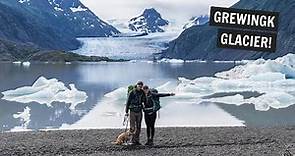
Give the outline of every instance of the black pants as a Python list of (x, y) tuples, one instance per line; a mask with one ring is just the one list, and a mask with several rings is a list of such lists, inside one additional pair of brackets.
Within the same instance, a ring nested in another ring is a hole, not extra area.
[(156, 112), (149, 115), (148, 113), (145, 113), (144, 117), (145, 119), (147, 133), (147, 137), (148, 139), (152, 139), (154, 138), (155, 130), (155, 122), (157, 117), (157, 113)]

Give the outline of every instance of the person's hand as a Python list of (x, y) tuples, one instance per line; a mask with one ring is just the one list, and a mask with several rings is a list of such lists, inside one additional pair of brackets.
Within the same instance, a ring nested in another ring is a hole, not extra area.
[(175, 93), (170, 93), (170, 96), (175, 96)]

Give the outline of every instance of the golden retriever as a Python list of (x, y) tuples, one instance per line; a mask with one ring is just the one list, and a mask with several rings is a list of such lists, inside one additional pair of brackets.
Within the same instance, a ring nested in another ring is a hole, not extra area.
[(113, 144), (118, 145), (122, 145), (122, 144), (127, 142), (130, 138), (132, 135), (132, 134), (128, 129), (128, 131), (121, 133), (117, 138), (115, 142), (113, 142)]

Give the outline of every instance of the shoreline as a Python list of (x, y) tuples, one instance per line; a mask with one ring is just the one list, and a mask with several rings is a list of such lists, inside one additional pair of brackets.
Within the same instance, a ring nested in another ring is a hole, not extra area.
[[(295, 126), (287, 127), (256, 128), (244, 127), (184, 127), (156, 128), (155, 141), (155, 146), (122, 146), (110, 144), (124, 130), (120, 129), (102, 129), (80, 130), (69, 130), (17, 132), (1, 133), (0, 140), (0, 155), (129, 155), (215, 155), (291, 155), (295, 154)], [(146, 142), (145, 129), (142, 129), (141, 136), (141, 143), (144, 144)]]

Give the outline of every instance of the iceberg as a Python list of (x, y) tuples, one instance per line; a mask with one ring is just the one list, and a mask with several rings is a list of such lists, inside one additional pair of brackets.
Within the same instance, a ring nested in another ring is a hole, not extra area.
[[(183, 78), (179, 78), (180, 83), (177, 88), (178, 91), (195, 96), (197, 103), (208, 102), (214, 102), (239, 105), (244, 104), (254, 104), (257, 111), (266, 111), (271, 108), (278, 109), (287, 107), (294, 104), (295, 96), (295, 71), (294, 67), (295, 63), (295, 54), (288, 54), (284, 56), (273, 60), (267, 60), (261, 59), (254, 61), (248, 61), (246, 64), (237, 66), (227, 71), (220, 72), (215, 74), (216, 77), (203, 77), (190, 80)], [(203, 99), (203, 97), (218, 93), (247, 92), (245, 91), (257, 92), (261, 94), (260, 96), (246, 99), (240, 94), (215, 98)]]
[(273, 73), (275, 72), (283, 74), (288, 78), (295, 78), (295, 67), (294, 69), (295, 61), (295, 54), (288, 54), (286, 55), (278, 58), (274, 60), (269, 60), (259, 59), (252, 62), (248, 62), (244, 65), (239, 65), (228, 71), (221, 72), (214, 75), (217, 77), (228, 79), (235, 79), (248, 78), (251, 76), (263, 73)]
[(172, 59), (164, 58), (160, 60), (157, 62), (164, 63), (178, 64), (182, 64), (186, 61), (179, 59)]
[(31, 116), (30, 112), (31, 110), (27, 105), (26, 109), (25, 107), (23, 112), (19, 112), (15, 114), (13, 114), (13, 117), (16, 119), (20, 119), (21, 123), (22, 123), (21, 126), (17, 126), (10, 130), (11, 132), (24, 131), (31, 131), (28, 128), (29, 124), (31, 120), (30, 118)]
[(25, 67), (29, 67), (31, 63), (29, 62), (22, 62), (22, 65)]
[(66, 87), (64, 83), (54, 78), (52, 79), (46, 79), (45, 77), (41, 76), (34, 82), (32, 86), (26, 86), (15, 89), (2, 92), (3, 96), (2, 99), (9, 101), (13, 101), (17, 102), (24, 103), (36, 102), (41, 104), (45, 104), (50, 107), (52, 102), (62, 102), (71, 104), (70, 109), (74, 110), (76, 106), (77, 105), (86, 101), (87, 97), (87, 94), (83, 91), (81, 91), (77, 90), (74, 84), (69, 84), (69, 88)]

